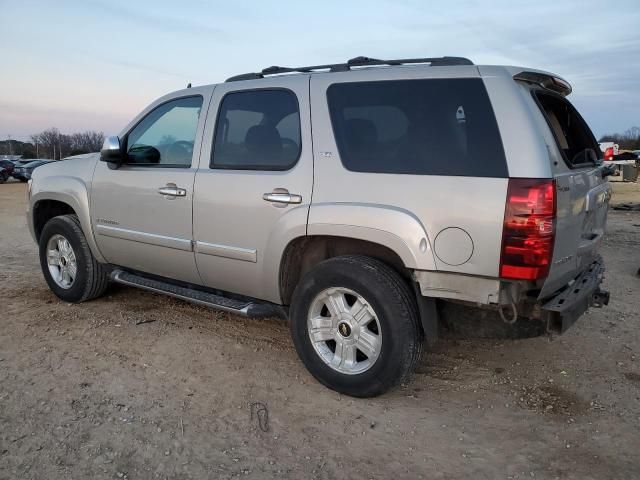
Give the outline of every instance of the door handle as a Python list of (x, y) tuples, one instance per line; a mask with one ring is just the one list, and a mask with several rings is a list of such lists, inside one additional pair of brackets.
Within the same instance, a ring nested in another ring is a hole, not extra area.
[(277, 189), (282, 191), (275, 191), (268, 193), (264, 193), (262, 197), (265, 201), (278, 204), (302, 204), (302, 196), (297, 194), (292, 194), (287, 191), (283, 189)]
[(174, 197), (186, 197), (186, 189), (179, 188), (174, 184), (168, 184), (167, 186), (158, 188), (158, 193), (165, 196)]

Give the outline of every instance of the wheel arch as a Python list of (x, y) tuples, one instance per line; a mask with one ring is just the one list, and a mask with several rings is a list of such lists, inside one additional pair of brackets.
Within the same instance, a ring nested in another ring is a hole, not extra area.
[(296, 287), (304, 275), (320, 262), (327, 259), (345, 255), (357, 254), (374, 258), (388, 265), (405, 280), (416, 302), (422, 331), (430, 345), (437, 341), (439, 334), (438, 327), (440, 319), (435, 299), (422, 296), (421, 292), (412, 275), (412, 270), (394, 250), (387, 246), (366, 240), (348, 237), (325, 235), (300, 236), (289, 242), (284, 251), (281, 260), (278, 280), (281, 302), (285, 305), (289, 305)]
[(281, 259), (278, 279), (282, 303), (286, 305), (290, 303), (293, 292), (302, 277), (316, 265), (324, 260), (338, 256), (354, 254), (365, 255), (379, 260), (389, 265), (405, 279), (411, 280), (411, 272), (397, 253), (387, 246), (366, 240), (356, 238), (331, 235), (311, 235), (294, 238), (286, 247)]
[(59, 200), (49, 199), (42, 199), (35, 203), (34, 202), (32, 217), (33, 215), (33, 228), (36, 241), (39, 242), (42, 231), (46, 223), (51, 219), (57, 216), (72, 214), (78, 215), (73, 207), (68, 203)]
[(106, 263), (97, 246), (94, 239), (89, 210), (89, 199), (85, 186), (79, 181), (75, 181), (73, 185), (69, 185), (68, 181), (73, 179), (66, 178), (66, 187), (55, 191), (41, 191), (33, 192), (30, 202), (29, 225), (34, 241), (39, 242), (42, 231), (46, 222), (58, 215), (75, 214), (78, 218), (89, 247), (97, 261)]

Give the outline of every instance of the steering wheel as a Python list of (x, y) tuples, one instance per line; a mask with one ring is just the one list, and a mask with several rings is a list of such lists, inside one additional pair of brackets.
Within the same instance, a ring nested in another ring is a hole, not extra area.
[(186, 141), (182, 140), (180, 140), (173, 143), (172, 146), (179, 146), (185, 148), (191, 155), (193, 152), (193, 142)]
[(163, 163), (179, 164), (186, 163), (190, 163), (193, 152), (193, 143), (188, 141), (184, 141), (180, 140), (173, 143), (168, 147), (165, 153), (164, 158), (167, 160)]

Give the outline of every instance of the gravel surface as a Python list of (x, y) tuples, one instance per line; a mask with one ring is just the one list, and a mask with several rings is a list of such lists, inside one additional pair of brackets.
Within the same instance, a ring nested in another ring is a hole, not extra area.
[[(25, 225), (26, 186), (12, 182), (0, 186), (0, 479), (186, 479), (190, 478), (379, 479), (517, 479), (640, 479), (640, 276), (640, 212), (610, 212), (609, 230), (603, 252), (608, 271), (605, 286), (612, 294), (610, 307), (590, 311), (565, 336), (519, 340), (442, 340), (424, 355), (411, 382), (377, 399), (361, 400), (343, 397), (321, 386), (304, 370), (293, 349), (285, 322), (276, 319), (248, 320), (133, 289), (112, 287), (104, 298), (77, 306), (60, 302), (47, 288), (38, 266), (37, 252)], [(614, 202), (640, 201), (640, 184), (615, 184)]]

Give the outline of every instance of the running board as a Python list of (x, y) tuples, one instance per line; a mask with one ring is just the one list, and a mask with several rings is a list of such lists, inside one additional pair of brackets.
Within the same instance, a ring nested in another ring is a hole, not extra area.
[(111, 274), (111, 280), (117, 283), (171, 296), (182, 300), (247, 317), (257, 317), (284, 316), (284, 310), (278, 305), (248, 300), (238, 300), (215, 294), (173, 284), (159, 280), (151, 279), (119, 269), (114, 269)]

